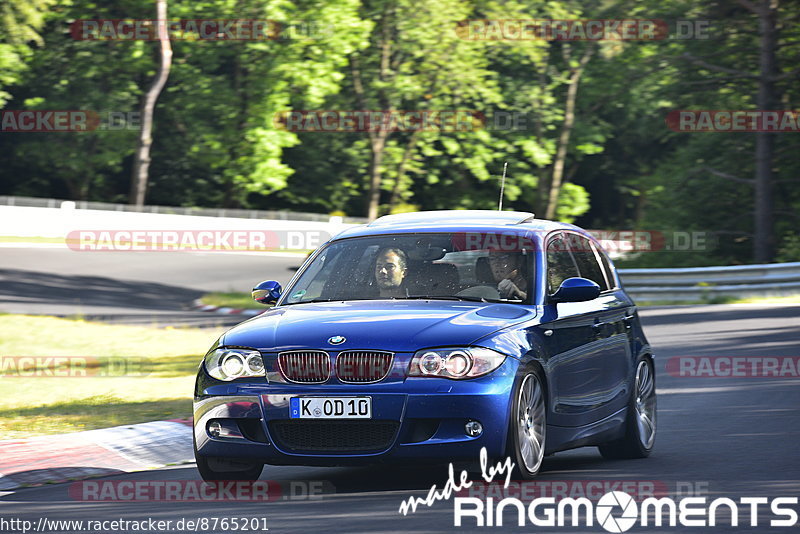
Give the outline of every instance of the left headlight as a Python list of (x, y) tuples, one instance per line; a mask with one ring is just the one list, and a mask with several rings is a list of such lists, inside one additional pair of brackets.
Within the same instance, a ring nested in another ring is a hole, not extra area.
[(258, 351), (250, 349), (240, 349), (220, 348), (209, 353), (205, 358), (205, 367), (210, 376), (219, 380), (225, 381), (229, 381), (245, 377), (261, 377), (265, 376), (265, 370), (263, 360), (261, 355)]
[(410, 365), (409, 376), (422, 377), (433, 377), (457, 379), (475, 378), (489, 373), (498, 368), (506, 360), (506, 355), (483, 347), (460, 348), (430, 349), (418, 351), (413, 357)]

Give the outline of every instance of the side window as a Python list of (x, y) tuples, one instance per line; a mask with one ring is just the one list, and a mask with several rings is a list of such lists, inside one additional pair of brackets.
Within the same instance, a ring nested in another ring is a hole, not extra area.
[(588, 239), (582, 236), (575, 234), (570, 234), (570, 246), (576, 261), (581, 277), (591, 280), (598, 284), (602, 290), (607, 290), (607, 285), (603, 271), (595, 255), (592, 242)]
[(608, 289), (613, 289), (616, 287), (616, 283), (614, 275), (614, 270), (611, 264), (607, 254), (601, 247), (592, 243), (595, 247), (596, 252), (596, 256), (600, 258), (608, 284), (607, 285)]
[(579, 272), (575, 262), (569, 250), (564, 234), (559, 233), (548, 242), (546, 254), (547, 258), (547, 266), (548, 294), (552, 295), (559, 287), (565, 279), (579, 276)]

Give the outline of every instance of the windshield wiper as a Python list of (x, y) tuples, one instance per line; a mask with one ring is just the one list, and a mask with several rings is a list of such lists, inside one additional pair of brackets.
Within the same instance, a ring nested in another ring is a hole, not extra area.
[(395, 298), (398, 300), (450, 300), (459, 301), (482, 302), (486, 303), (491, 302), (502, 302), (496, 299), (487, 299), (482, 297), (449, 295), (443, 296), (434, 296), (414, 295), (416, 296), (400, 297)]
[[(390, 300), (438, 300), (461, 301), (489, 303), (493, 303), (516, 302), (497, 299), (470, 296), (456, 296), (452, 295), (438, 296), (415, 295), (406, 297), (386, 297)], [(310, 303), (331, 302), (337, 302), (361, 300), (382, 300), (384, 299), (368, 298), (314, 298), (316, 299), (294, 302), (289, 302), (282, 305), (293, 305)]]
[(304, 300), (306, 301), (288, 302), (283, 305), (291, 305), (311, 303), (339, 301), (343, 299), (321, 298), (314, 298), (316, 299)]
[(315, 298), (315, 299), (293, 302), (288, 302), (282, 305), (291, 305), (311, 303), (330, 302), (338, 302), (358, 300), (374, 300), (376, 299), (362, 298)]

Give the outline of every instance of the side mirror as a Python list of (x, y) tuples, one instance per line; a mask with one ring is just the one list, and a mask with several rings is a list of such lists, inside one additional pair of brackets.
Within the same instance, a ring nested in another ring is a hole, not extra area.
[(257, 302), (263, 304), (271, 304), (277, 302), (281, 295), (282, 291), (281, 285), (276, 281), (263, 281), (255, 286), (252, 291), (252, 298)]
[(562, 282), (559, 288), (551, 297), (552, 301), (557, 302), (580, 302), (592, 300), (598, 297), (600, 293), (600, 288), (598, 284), (588, 279), (579, 277), (573, 277), (567, 279)]

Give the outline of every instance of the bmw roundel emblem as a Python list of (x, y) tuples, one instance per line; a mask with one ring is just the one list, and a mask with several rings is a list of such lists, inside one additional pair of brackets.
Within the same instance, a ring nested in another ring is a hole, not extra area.
[(346, 340), (346, 338), (342, 336), (333, 336), (328, 339), (328, 343), (332, 344), (333, 345), (338, 345), (344, 343)]

